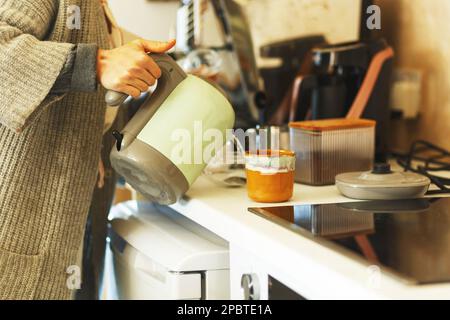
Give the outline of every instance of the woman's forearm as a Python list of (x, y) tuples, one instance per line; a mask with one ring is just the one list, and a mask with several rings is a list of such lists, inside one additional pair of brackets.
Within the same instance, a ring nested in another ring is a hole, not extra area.
[(48, 95), (60, 73), (70, 53), (76, 45), (72, 44), (42, 41), (47, 33), (57, 11), (57, 2), (53, 0), (33, 1), (0, 1), (0, 22), (1, 27), (0, 42), (0, 124), (18, 132), (23, 131), (56, 97), (50, 99)]

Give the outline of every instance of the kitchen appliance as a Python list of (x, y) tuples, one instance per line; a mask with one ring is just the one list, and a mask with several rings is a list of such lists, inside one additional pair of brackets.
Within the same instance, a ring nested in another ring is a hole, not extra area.
[(229, 299), (229, 252), (227, 243), (223, 240), (197, 224), (174, 211), (168, 207), (157, 206), (144, 202), (129, 201), (112, 207), (111, 215), (110, 245), (112, 252), (114, 280), (118, 298), (122, 300), (222, 300)]
[(177, 40), (176, 48), (180, 51), (186, 53), (195, 48), (199, 45), (199, 40), (201, 37), (202, 25), (202, 21), (201, 17), (202, 13), (202, 0), (182, 0), (179, 8), (177, 11), (177, 32), (176, 36)]
[(180, 58), (195, 50), (207, 49), (216, 51), (223, 61), (222, 69), (214, 80), (226, 94), (229, 98), (236, 112), (236, 128), (248, 129), (255, 126), (261, 119), (265, 105), (265, 100), (254, 53), (253, 43), (247, 18), (241, 1), (231, 0), (209, 0), (207, 6), (203, 5), (203, 0), (183, 0), (177, 16), (177, 47)]
[[(236, 127), (244, 129), (254, 127), (261, 119), (265, 105), (265, 100), (254, 53), (252, 39), (245, 12), (240, 1), (232, 0), (210, 0), (206, 7), (202, 0), (182, 0), (177, 15), (177, 55), (182, 58), (194, 50), (215, 50), (224, 62), (220, 72), (214, 81), (223, 89), (231, 101), (236, 113)], [(207, 30), (205, 21), (210, 21)]]
[(263, 86), (260, 80), (259, 70), (257, 66), (252, 36), (246, 14), (244, 8), (245, 4), (241, 1), (235, 0), (210, 0), (221, 27), (221, 32), (225, 39), (225, 46), (229, 51), (234, 62), (237, 64), (239, 71), (238, 77), (231, 86), (226, 84), (222, 85), (226, 92), (232, 97), (236, 111), (240, 124), (239, 128), (247, 129), (253, 127), (258, 123), (264, 122), (264, 110), (266, 106), (266, 99)]
[[(286, 110), (289, 121), (326, 119), (327, 118), (359, 117), (376, 120), (377, 124), (376, 135), (376, 147), (377, 159), (384, 160), (387, 151), (388, 125), (390, 114), (389, 103), (388, 105), (391, 72), (394, 53), (392, 49), (383, 39), (361, 42), (356, 42), (333, 45), (319, 46), (313, 49), (310, 56), (311, 72), (299, 74), (294, 81), (293, 87), (291, 91), (290, 108)], [(358, 116), (352, 115), (352, 110), (358, 110)]]
[(364, 171), (369, 170), (372, 166), (374, 158), (375, 138), (375, 121), (362, 119), (328, 119), (324, 120), (295, 122), (290, 123), (291, 141), (291, 150), (295, 151), (296, 155), (296, 166), (295, 181), (300, 183), (312, 185), (329, 185), (334, 184), (336, 175), (340, 173), (355, 171)]
[(277, 224), (330, 249), (368, 266), (375, 266), (384, 274), (388, 274), (399, 280), (414, 285), (436, 284), (450, 281), (450, 251), (448, 247), (448, 240), (450, 236), (450, 198), (424, 198), (408, 200), (382, 200), (350, 203), (276, 207), (266, 208), (250, 208), (250, 212)]
[[(309, 64), (305, 64), (305, 61), (309, 61), (311, 49), (317, 46), (326, 44), (326, 38), (322, 35), (309, 35), (280, 41), (272, 42), (261, 46), (259, 51), (261, 58), (265, 59), (276, 60), (278, 64), (260, 68), (260, 73), (264, 83), (265, 92), (267, 96), (267, 104), (266, 117), (270, 123), (280, 125), (286, 123), (282, 120), (278, 121), (272, 117), (276, 118), (275, 111), (277, 111), (277, 107), (284, 103), (283, 98), (285, 98), (298, 72), (309, 72)], [(306, 96), (304, 99), (308, 99)]]
[[(117, 142), (111, 153), (111, 162), (114, 169), (127, 180), (130, 185), (149, 199), (160, 204), (171, 204), (176, 202), (189, 188), (205, 167), (209, 159), (205, 159), (204, 150), (212, 143), (204, 139), (203, 134), (209, 130), (214, 130), (221, 135), (222, 146), (226, 140), (226, 130), (232, 128), (234, 123), (234, 113), (231, 105), (221, 93), (206, 81), (191, 75), (186, 75), (176, 62), (165, 54), (151, 54), (151, 56), (160, 67), (162, 71), (162, 75), (158, 82), (155, 92), (147, 97), (135, 115), (128, 123), (121, 133), (113, 132)], [(111, 106), (117, 106), (123, 103), (127, 96), (117, 92), (109, 91), (106, 96), (106, 102)]]
[(338, 189), (344, 196), (355, 199), (366, 200), (386, 200), (419, 198), (424, 196), (428, 189), (431, 182), (429, 178), (419, 174), (411, 172), (393, 172), (389, 164), (381, 163), (375, 165), (373, 171), (359, 172), (352, 172), (340, 174), (336, 176), (336, 185)]
[(209, 49), (197, 49), (190, 52), (182, 62), (183, 71), (184, 70), (188, 73), (194, 74), (206, 79), (215, 79), (219, 73), (222, 67), (223, 61), (221, 57), (216, 51)]

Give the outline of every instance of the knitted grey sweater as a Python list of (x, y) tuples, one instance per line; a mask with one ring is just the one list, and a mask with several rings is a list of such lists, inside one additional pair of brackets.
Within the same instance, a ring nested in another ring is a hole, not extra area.
[[(48, 95), (75, 43), (94, 43), (104, 48), (108, 47), (107, 26), (98, 0), (0, 0), (0, 258), (0, 299), (66, 299), (71, 297), (70, 284), (75, 284), (76, 270), (72, 276), (67, 273), (69, 267), (77, 264), (77, 256), (82, 240), (86, 217), (94, 188), (101, 145), (105, 106), (103, 101), (104, 93), (100, 88), (94, 93), (71, 93), (64, 96)], [(75, 5), (80, 8), (81, 29), (68, 28), (68, 5)]]

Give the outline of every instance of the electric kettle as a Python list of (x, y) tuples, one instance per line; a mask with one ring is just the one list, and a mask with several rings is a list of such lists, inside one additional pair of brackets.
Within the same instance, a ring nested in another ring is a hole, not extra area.
[[(204, 80), (185, 73), (172, 58), (165, 54), (149, 54), (159, 66), (162, 72), (155, 91), (147, 97), (137, 112), (121, 132), (113, 132), (117, 142), (110, 155), (112, 166), (131, 186), (150, 200), (159, 204), (168, 205), (177, 202), (200, 175), (208, 162), (227, 141), (227, 130), (233, 128), (235, 117), (233, 108), (222, 93)], [(109, 106), (119, 106), (127, 99), (127, 95), (109, 90), (106, 95), (106, 101)]]

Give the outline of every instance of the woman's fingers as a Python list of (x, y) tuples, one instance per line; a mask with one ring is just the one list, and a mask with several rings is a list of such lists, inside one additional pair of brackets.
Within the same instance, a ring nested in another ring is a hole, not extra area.
[[(167, 42), (150, 41), (141, 39), (140, 42), (146, 53), (163, 53), (171, 49), (176, 43), (174, 39)], [(158, 80), (161, 76), (161, 71), (157, 63), (149, 56), (147, 54), (141, 65), (144, 68), (148, 71)]]
[(141, 92), (139, 93), (145, 92), (149, 89), (149, 85), (145, 82), (144, 81), (137, 78), (134, 78), (130, 80), (128, 84), (129, 85), (139, 90)]
[(145, 82), (149, 88), (150, 87), (153, 86), (156, 82), (156, 80), (154, 76), (147, 70), (145, 69), (139, 68), (134, 71), (134, 77), (135, 77)]
[(162, 73), (160, 68), (157, 64), (151, 57), (147, 55), (140, 66), (152, 74), (155, 79), (159, 79), (160, 78)]
[(164, 53), (175, 45), (175, 41), (161, 42), (142, 40), (137, 40), (118, 48), (110, 50), (105, 50), (99, 49), (97, 57), (97, 76), (102, 85), (107, 89), (125, 93), (130, 96), (137, 97), (143, 92), (147, 91), (149, 87), (154, 85), (157, 79), (161, 77), (161, 70), (157, 64), (148, 54), (152, 52), (157, 53)]
[(143, 69), (135, 68), (131, 73), (126, 82), (126, 86), (121, 89), (121, 91), (133, 97), (133, 98), (137, 98), (144, 92), (148, 91), (149, 87), (155, 84), (156, 80), (147, 70)]
[(141, 91), (138, 89), (130, 85), (126, 85), (122, 87), (121, 87), (118, 91), (126, 94), (134, 98), (139, 98), (141, 94)]

